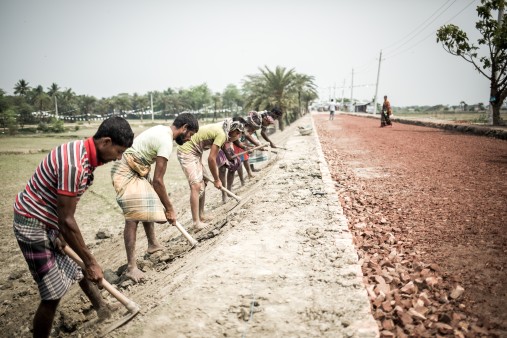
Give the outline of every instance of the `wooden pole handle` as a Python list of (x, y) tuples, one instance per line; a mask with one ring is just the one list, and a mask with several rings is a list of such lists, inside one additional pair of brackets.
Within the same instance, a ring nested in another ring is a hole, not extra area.
[[(133, 313), (137, 313), (139, 310), (139, 306), (134, 302), (128, 298), (115, 288), (104, 278), (101, 279), (100, 285), (105, 289), (115, 298), (127, 308), (129, 312)], [(77, 254), (71, 249), (69, 245), (64, 246), (64, 252), (80, 266), (84, 271), (85, 267), (83, 262)]]
[(240, 156), (250, 152), (254, 150), (263, 148), (267, 146), (269, 146), (269, 144), (266, 144), (262, 145), (256, 146), (252, 148), (249, 148), (251, 149), (239, 153), (232, 156), (231, 159), (233, 159)]
[[(230, 191), (224, 187), (222, 185), (222, 188), (220, 190), (224, 192), (231, 197), (232, 197), (238, 201), (239, 203), (241, 200), (241, 198)], [(203, 178), (208, 181), (211, 182), (213, 182), (213, 180), (209, 178), (206, 174), (203, 173)]]
[(175, 225), (177, 228), (187, 240), (188, 240), (192, 247), (193, 247), (199, 242), (193, 238), (177, 220)]

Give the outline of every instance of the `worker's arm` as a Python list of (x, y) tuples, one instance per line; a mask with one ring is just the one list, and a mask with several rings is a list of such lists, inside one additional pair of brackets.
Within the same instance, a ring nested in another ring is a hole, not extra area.
[(76, 196), (57, 195), (57, 210), (60, 233), (66, 243), (73, 249), (83, 262), (85, 266), (85, 275), (90, 281), (98, 283), (101, 281), (104, 276), (102, 269), (91, 252), (86, 245), (83, 238), (80, 230), (75, 219), (75, 212), (78, 200)]
[(215, 144), (214, 143), (211, 147), (209, 156), (208, 157), (208, 164), (209, 168), (214, 180), (214, 185), (217, 189), (221, 189), (222, 188), (222, 184), (219, 178), (218, 166), (217, 165), (216, 158), (218, 154), (218, 152), (220, 148)]
[(155, 170), (152, 184), (155, 191), (159, 197), (160, 200), (165, 209), (165, 216), (168, 222), (174, 225), (176, 222), (176, 214), (173, 208), (173, 206), (169, 198), (164, 182), (164, 176), (166, 172), (168, 160), (161, 156), (157, 156), (155, 164)]
[(272, 148), (276, 148), (275, 144), (270, 140), (266, 132), (267, 128), (262, 128), (261, 131), (261, 135), (266, 141), (270, 143), (270, 147)]

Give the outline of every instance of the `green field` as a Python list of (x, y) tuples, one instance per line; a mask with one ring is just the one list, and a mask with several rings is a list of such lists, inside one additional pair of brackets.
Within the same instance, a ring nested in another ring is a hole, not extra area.
[[(429, 119), (451, 121), (459, 122), (464, 123), (468, 123), (487, 124), (488, 122), (487, 114), (485, 111), (477, 112), (456, 112), (440, 111), (418, 112), (409, 112), (409, 111), (400, 109), (395, 111), (394, 114), (397, 117), (401, 117), (419, 119)], [(507, 121), (507, 111), (501, 110), (501, 118), (505, 121)]]
[[(14, 246), (18, 249), (12, 231), (12, 208), (16, 194), (24, 188), (27, 182), (40, 162), (53, 147), (71, 140), (80, 139), (93, 135), (100, 123), (96, 122), (82, 127), (79, 131), (73, 131), (67, 134), (44, 135), (38, 134), (31, 136), (0, 136), (0, 170), (2, 174), (0, 178), (0, 186), (2, 198), (0, 202), (0, 220), (3, 225), (0, 235), (1, 252), (5, 252)], [(123, 227), (123, 217), (115, 199), (115, 193), (111, 182), (110, 173), (112, 163), (96, 168), (94, 183), (84, 195), (78, 205), (76, 218), (87, 243), (93, 243), (96, 232), (100, 229), (107, 229), (116, 236), (122, 233)], [(175, 147), (168, 164), (168, 169), (164, 178), (168, 193), (173, 194), (184, 195), (185, 200), (188, 193), (188, 184), (180, 165), (176, 157)], [(131, 125), (136, 135), (155, 124), (134, 122)]]

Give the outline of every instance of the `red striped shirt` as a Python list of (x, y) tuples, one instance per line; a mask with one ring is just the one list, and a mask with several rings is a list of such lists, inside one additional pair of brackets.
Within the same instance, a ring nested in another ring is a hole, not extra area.
[(15, 212), (29, 218), (36, 218), (48, 226), (54, 228), (58, 229), (57, 200), (57, 195), (75, 196), (79, 199), (82, 195), (93, 182), (93, 170), (99, 165), (93, 138), (85, 140), (73, 141), (59, 146), (52, 150), (36, 169), (34, 174), (28, 182), (24, 190), (17, 195), (14, 207)]

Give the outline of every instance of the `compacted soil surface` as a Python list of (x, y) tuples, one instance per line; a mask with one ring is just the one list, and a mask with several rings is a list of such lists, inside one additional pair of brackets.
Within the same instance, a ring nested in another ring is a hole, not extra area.
[(490, 336), (507, 337), (507, 142), (503, 140), (398, 123), (391, 127), (379, 128), (379, 120), (338, 114), (332, 122), (324, 115), (313, 115), (321, 143), (357, 248), (374, 315), (383, 336), (424, 336), (447, 335), (462, 337)]

